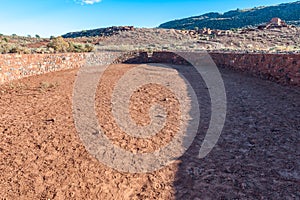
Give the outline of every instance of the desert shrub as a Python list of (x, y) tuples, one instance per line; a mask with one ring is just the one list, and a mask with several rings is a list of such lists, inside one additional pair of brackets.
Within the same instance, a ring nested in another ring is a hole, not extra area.
[(62, 52), (67, 52), (69, 47), (69, 43), (65, 41), (62, 37), (57, 37), (53, 39), (52, 39), (47, 46), (48, 48), (52, 48), (56, 51), (54, 52), (59, 52), (64, 53)]
[(27, 54), (31, 53), (30, 49), (26, 48), (27, 47), (16, 46), (12, 46), (9, 51), (9, 53), (14, 53), (23, 54)]
[(92, 52), (94, 50), (94, 46), (90, 44), (85, 44), (85, 52)]
[(82, 44), (75, 43), (71, 42), (69, 42), (69, 50), (68, 48), (69, 52), (78, 52), (76, 53), (84, 52), (84, 48)]
[(1, 43), (0, 41), (0, 52), (1, 54), (12, 53), (27, 54), (31, 53), (31, 50), (25, 47), (23, 47), (19, 45), (11, 44), (12, 43), (3, 42)]
[(32, 50), (26, 47), (21, 47), (21, 52), (20, 53), (24, 54), (28, 54), (32, 53)]
[(12, 47), (9, 51), (9, 53), (20, 53), (20, 49), (17, 47)]
[(62, 52), (60, 53), (67, 52), (78, 52), (76, 53), (85, 52), (90, 52), (94, 50), (94, 46), (90, 44), (85, 44), (69, 42), (65, 41), (64, 38), (60, 37), (56, 37), (56, 38), (51, 39), (50, 43), (46, 46), (49, 48), (55, 49), (53, 50), (56, 52)]
[(75, 50), (75, 52), (84, 52), (84, 48), (83, 44), (77, 43), (79, 44), (74, 44)]
[(92, 52), (94, 50), (94, 46), (90, 44), (85, 44), (77, 43), (69, 42), (69, 46), (68, 51), (71, 52), (79, 52), (77, 53), (84, 52)]
[(0, 45), (0, 53), (2, 54), (9, 53), (10, 49), (11, 48), (9, 44), (5, 43), (1, 44)]
[(69, 48), (68, 46), (68, 51), (71, 52), (75, 52), (75, 46), (73, 42), (68, 42)]

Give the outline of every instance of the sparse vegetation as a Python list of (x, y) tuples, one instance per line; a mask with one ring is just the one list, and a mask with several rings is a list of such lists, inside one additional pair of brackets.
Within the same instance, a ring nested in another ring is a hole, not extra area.
[(56, 51), (54, 52), (61, 52), (59, 53), (67, 52), (69, 47), (69, 43), (65, 41), (62, 37), (57, 37), (53, 39), (52, 39), (48, 45), (47, 46), (48, 48), (52, 48)]
[(30, 49), (29, 49), (18, 44), (10, 43), (9, 43), (7, 38), (3, 38), (3, 40), (0, 40), (0, 53), (4, 54), (5, 53), (20, 53), (27, 54), (31, 53)]
[(299, 52), (300, 35), (300, 28), (293, 27), (295, 28), (289, 28), (262, 30), (254, 29), (249, 31), (245, 29), (238, 29), (234, 32), (230, 32), (230, 34), (222, 36), (219, 36), (213, 33), (209, 35), (207, 34), (201, 34), (195, 35), (188, 33), (191, 31), (185, 31), (170, 29), (136, 29), (135, 31), (125, 32), (107, 38), (99, 43), (96, 48), (101, 51), (130, 51), (137, 50), (144, 51), (142, 50), (151, 51), (170, 51), (174, 50), (185, 51), (196, 51), (211, 50), (252, 52), (256, 51), (265, 52), (278, 52), (271, 49), (274, 45), (286, 47), (288, 48), (277, 48), (279, 52)]
[[(25, 54), (36, 53), (40, 54), (73, 52), (78, 53), (95, 51), (94, 49), (102, 51), (131, 51), (135, 50), (158, 51), (173, 51), (171, 50), (188, 51), (217, 50), (224, 51), (242, 51), (251, 52), (255, 51), (274, 52), (299, 52), (300, 34), (300, 28), (294, 27), (289, 27), (274, 29), (259, 30), (254, 28), (250, 29), (234, 29), (225, 31), (206, 29), (198, 29), (194, 27), (195, 30), (160, 29), (134, 28), (130, 31), (122, 31), (110, 36), (98, 37), (89, 37), (67, 38), (50, 36), (50, 39), (34, 37), (10, 36), (0, 35), (0, 53), (12, 53)], [(88, 34), (90, 31), (86, 31)]]
[(53, 50), (58, 53), (71, 52), (78, 52), (76, 53), (83, 52), (90, 52), (94, 50), (94, 49), (93, 45), (89, 44), (85, 44), (69, 42), (65, 41), (65, 39), (61, 37), (58, 37), (51, 39), (50, 43), (46, 46), (49, 48), (55, 49)]
[(10, 36), (0, 35), (0, 54), (15, 53), (20, 54), (41, 53), (39, 54), (50, 53), (75, 52), (90, 52), (94, 50), (94, 44), (90, 44), (94, 41), (91, 39), (80, 39), (78, 40), (72, 39), (73, 41), (60, 37), (56, 37), (52, 36), (50, 39), (40, 38), (37, 34), (34, 39), (29, 34), (27, 37), (14, 35)]

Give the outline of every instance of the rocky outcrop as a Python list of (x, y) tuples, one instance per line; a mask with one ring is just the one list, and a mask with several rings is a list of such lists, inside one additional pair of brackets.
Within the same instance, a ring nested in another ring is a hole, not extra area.
[(112, 26), (114, 27), (102, 28), (90, 30), (85, 30), (77, 32), (72, 32), (62, 35), (63, 38), (69, 38), (86, 37), (101, 37), (110, 36), (120, 33), (118, 32), (127, 31), (133, 31), (134, 29), (134, 27), (132, 26)]

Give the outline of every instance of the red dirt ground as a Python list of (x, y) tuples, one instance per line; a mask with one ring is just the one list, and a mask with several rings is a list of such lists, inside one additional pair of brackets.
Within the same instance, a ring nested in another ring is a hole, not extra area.
[[(300, 161), (299, 142), (300, 118), (299, 114), (300, 102), (300, 94), (298, 88), (286, 87), (227, 70), (221, 70), (227, 91), (228, 103), (228, 109), (227, 118), (224, 130), (218, 143), (211, 153), (204, 159), (200, 160), (196, 158), (207, 123), (203, 122), (203, 131), (199, 132), (197, 139), (181, 160), (156, 172), (141, 174), (120, 173), (100, 163), (86, 151), (76, 132), (72, 112), (72, 93), (77, 70), (75, 69), (26, 78), (0, 86), (0, 197), (4, 199), (300, 199)], [(204, 111), (203, 117), (210, 116)], [(116, 70), (117, 75), (122, 71)]]

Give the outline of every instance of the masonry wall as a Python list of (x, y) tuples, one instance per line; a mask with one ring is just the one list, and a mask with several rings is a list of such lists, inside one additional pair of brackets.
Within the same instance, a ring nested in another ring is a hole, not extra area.
[(211, 53), (210, 55), (218, 66), (230, 68), (235, 70), (247, 72), (253, 75), (261, 78), (266, 79), (286, 85), (296, 85), (300, 86), (300, 54), (244, 54), (222, 53)]
[[(285, 85), (296, 85), (300, 86), (300, 54), (257, 54), (235, 53), (209, 53), (211, 57), (215, 63), (218, 67), (222, 67), (229, 68), (234, 70), (246, 72), (253, 75), (261, 78), (266, 79)], [(158, 63), (156, 62), (175, 64), (184, 65), (189, 64), (186, 60), (172, 52), (154, 52), (152, 57), (147, 57), (147, 53), (143, 52), (138, 55), (134, 54), (128, 54), (119, 60), (126, 63)], [(197, 53), (191, 53), (188, 57), (197, 56)]]
[(64, 54), (19, 54), (0, 54), (0, 84), (13, 80), (18, 79), (29, 76), (47, 73), (48, 72), (81, 67), (85, 61), (86, 54), (78, 53), (66, 53)]
[[(224, 67), (249, 73), (255, 76), (270, 80), (286, 85), (295, 85), (300, 86), (300, 54), (255, 54), (221, 53), (210, 53), (210, 55), (218, 67)], [(86, 63), (87, 58), (91, 58), (90, 54), (78, 53), (66, 53), (64, 54), (36, 54), (30, 55), (6, 54), (0, 55), (0, 84), (16, 79), (33, 75), (41, 74), (49, 72), (73, 68), (78, 68)], [(133, 52), (123, 55), (114, 61), (114, 63), (126, 62), (124, 63), (141, 63), (158, 62), (184, 65), (189, 63), (179, 56), (171, 52), (154, 52), (150, 58), (146, 52)], [(92, 56), (93, 60), (97, 63), (108, 59), (109, 51), (104, 54), (97, 54)]]

